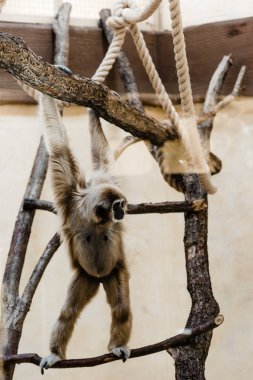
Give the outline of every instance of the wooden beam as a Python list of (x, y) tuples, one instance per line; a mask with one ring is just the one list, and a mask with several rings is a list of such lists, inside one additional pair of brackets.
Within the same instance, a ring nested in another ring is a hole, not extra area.
[[(196, 97), (203, 98), (207, 89), (209, 81), (222, 55), (232, 53), (234, 64), (227, 77), (223, 89), (223, 93), (229, 93), (233, 86), (235, 78), (242, 65), (247, 65), (247, 70), (245, 81), (245, 87), (242, 92), (243, 95), (253, 96), (253, 63), (252, 59), (253, 49), (251, 42), (253, 32), (253, 17), (243, 19), (233, 20), (189, 27), (185, 29), (185, 35), (193, 92)], [(70, 47), (69, 66), (74, 73), (79, 73), (91, 78), (103, 58), (107, 49), (107, 44), (99, 27), (77, 27), (71, 26), (70, 31)], [(174, 95), (178, 93), (177, 82), (171, 36), (169, 32), (155, 32), (145, 31), (144, 36), (155, 64), (168, 92)], [(25, 40), (30, 48), (49, 62), (53, 63), (53, 33), (51, 25), (45, 24), (32, 24), (0, 22), (0, 30), (19, 36)], [(15, 102), (33, 102), (30, 98), (21, 90), (9, 74), (0, 70), (0, 103)], [(130, 61), (133, 68), (140, 93), (149, 94), (153, 92), (136, 51), (130, 36), (128, 35), (124, 45), (124, 49)], [(122, 94), (123, 89), (117, 70), (113, 69), (106, 83), (110, 88)]]

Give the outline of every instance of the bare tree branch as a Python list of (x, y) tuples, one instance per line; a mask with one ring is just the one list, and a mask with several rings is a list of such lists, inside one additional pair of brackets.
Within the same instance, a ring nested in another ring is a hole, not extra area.
[(143, 139), (148, 139), (158, 146), (168, 139), (175, 139), (176, 133), (171, 128), (167, 128), (156, 120), (146, 115), (135, 108), (129, 106), (127, 102), (123, 101), (118, 94), (110, 90), (104, 85), (90, 79), (76, 75), (69, 75), (64, 73), (53, 66), (45, 62), (32, 51), (22, 39), (13, 36), (7, 33), (0, 33), (0, 67), (29, 86), (34, 88), (48, 95), (60, 100), (93, 108), (99, 115), (108, 121), (116, 125), (133, 135)]
[(56, 211), (53, 203), (49, 201), (41, 200), (36, 200), (28, 198), (26, 198), (25, 200), (24, 198), (23, 208), (29, 210), (29, 209), (33, 210), (36, 209), (40, 210), (49, 211), (55, 214), (57, 214), (57, 211)]
[(216, 104), (212, 110), (199, 116), (197, 119), (198, 123), (199, 124), (208, 119), (211, 118), (215, 117), (216, 114), (222, 109), (232, 102), (238, 95), (241, 88), (243, 79), (246, 71), (246, 66), (242, 66), (239, 73), (233, 89), (231, 93), (223, 98), (223, 99)]
[(215, 106), (217, 102), (217, 97), (220, 92), (226, 76), (228, 71), (232, 64), (231, 54), (223, 57), (217, 68), (212, 76), (211, 80), (209, 84), (208, 90), (206, 94), (202, 112), (207, 113), (211, 111)]
[[(12, 301), (18, 296), (19, 284), (24, 262), (27, 246), (31, 232), (31, 228), (35, 212), (34, 210), (25, 210), (21, 207), (18, 215), (13, 234), (10, 249), (8, 255), (3, 281), (3, 289), (6, 293), (6, 299), (12, 299)], [(48, 155), (42, 138), (41, 139), (29, 180), (24, 197), (27, 198), (36, 199), (40, 197), (48, 165)]]
[(64, 2), (61, 6), (53, 22), (53, 28), (55, 35), (55, 49), (54, 60), (55, 64), (68, 66), (69, 46), (69, 19), (72, 6), (69, 2)]
[(204, 119), (198, 126), (198, 128), (200, 135), (202, 146), (204, 152), (205, 158), (212, 174), (216, 174), (220, 171), (222, 167), (222, 163), (220, 159), (210, 151), (210, 139), (213, 126), (213, 117), (205, 119), (205, 115), (207, 115), (214, 110), (216, 105), (218, 96), (220, 93), (226, 76), (228, 71), (232, 64), (231, 54), (223, 57), (221, 61), (217, 67), (211, 79), (206, 95), (205, 100), (200, 117), (200, 121), (203, 114)]
[(35, 292), (44, 272), (47, 266), (54, 254), (57, 250), (61, 244), (60, 236), (57, 232), (47, 245), (42, 255), (38, 261), (28, 282), (25, 288), (22, 296), (20, 302), (25, 306), (24, 310), (25, 314), (29, 309)]
[[(156, 353), (162, 351), (167, 350), (172, 347), (175, 347), (187, 344), (189, 341), (195, 337), (212, 330), (222, 324), (224, 319), (222, 315), (218, 315), (217, 317), (213, 318), (206, 322), (198, 326), (191, 329), (187, 330), (183, 333), (172, 337), (161, 342), (139, 348), (131, 350), (130, 358), (134, 358), (148, 355)], [(64, 360), (59, 362), (55, 364), (52, 368), (63, 368), (86, 367), (91, 367), (104, 364), (121, 359), (110, 353), (103, 355), (91, 358), (83, 359), (76, 359)], [(38, 366), (42, 358), (36, 354), (21, 354), (17, 355), (11, 355), (3, 357), (4, 363), (30, 363)]]
[[(174, 213), (185, 212), (191, 210), (199, 211), (207, 207), (207, 203), (201, 199), (193, 202), (181, 201), (183, 202), (170, 202), (150, 203), (132, 204), (128, 204), (127, 210), (127, 214), (132, 214), (132, 215), (136, 214), (159, 213), (161, 214), (166, 213)], [(38, 209), (52, 212), (55, 214), (57, 213), (52, 202), (45, 201), (41, 200), (25, 199), (24, 202), (24, 209)]]
[[(208, 236), (208, 207), (199, 212), (190, 211), (185, 213), (185, 232), (184, 237), (187, 283), (187, 288), (190, 294), (192, 303), (190, 313), (187, 321), (186, 328), (193, 328), (202, 324), (214, 317), (219, 313), (219, 306), (213, 295), (210, 275), (209, 271), (208, 252), (208, 246), (207, 242)], [(207, 357), (212, 336), (212, 331), (207, 331), (206, 333), (198, 336), (188, 342), (187, 345), (181, 345), (175, 348), (170, 348), (168, 351), (175, 361), (176, 379), (181, 380), (190, 379), (205, 380), (205, 362)], [(192, 174), (187, 174), (182, 176), (182, 180), (184, 181), (185, 197), (187, 201), (193, 201), (200, 198), (205, 198), (207, 203), (207, 197), (199, 183), (196, 175)]]

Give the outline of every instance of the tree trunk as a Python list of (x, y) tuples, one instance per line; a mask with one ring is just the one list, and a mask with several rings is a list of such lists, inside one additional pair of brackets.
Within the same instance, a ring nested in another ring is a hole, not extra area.
[[(202, 324), (219, 313), (219, 307), (213, 295), (209, 271), (207, 240), (208, 234), (208, 209), (206, 206), (203, 210), (196, 212), (190, 210), (185, 213), (185, 233), (184, 238), (187, 278), (187, 288), (191, 297), (192, 305), (186, 328), (190, 329)], [(192, 339), (192, 341), (187, 345), (168, 350), (175, 360), (176, 380), (201, 380), (205, 379), (205, 361), (208, 354), (210, 344), (212, 336), (212, 330)], [(196, 175), (183, 175), (183, 179), (185, 190), (185, 197), (187, 201), (193, 201), (199, 199), (205, 199), (207, 205), (207, 197), (199, 183)]]

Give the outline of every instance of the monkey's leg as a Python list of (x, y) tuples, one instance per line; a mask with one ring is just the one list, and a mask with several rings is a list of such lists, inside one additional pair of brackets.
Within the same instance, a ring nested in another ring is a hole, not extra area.
[(132, 321), (132, 316), (130, 307), (129, 290), (129, 275), (127, 270), (124, 266), (123, 268), (116, 269), (108, 278), (103, 281), (103, 285), (107, 296), (107, 300), (111, 307), (112, 317), (111, 332), (111, 336), (110, 341), (108, 347), (109, 351), (113, 352), (116, 356), (122, 357), (123, 361), (127, 360), (130, 355), (130, 349), (126, 346), (130, 337)]
[(72, 279), (68, 289), (67, 296), (59, 317), (55, 324), (51, 335), (50, 346), (51, 354), (41, 360), (40, 367), (43, 375), (44, 370), (50, 367), (58, 361), (65, 358), (66, 348), (73, 331), (75, 323), (82, 310), (96, 293), (99, 286), (98, 280), (87, 275), (82, 269), (76, 271)]

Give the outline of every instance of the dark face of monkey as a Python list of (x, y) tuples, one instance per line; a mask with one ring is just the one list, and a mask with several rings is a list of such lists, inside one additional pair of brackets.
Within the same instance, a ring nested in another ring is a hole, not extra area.
[(123, 219), (125, 212), (125, 200), (123, 199), (119, 199), (121, 200), (115, 200), (112, 206), (113, 218), (115, 220), (119, 221)]
[(108, 192), (104, 194), (103, 193), (102, 202), (98, 205), (96, 207), (95, 212), (96, 216), (99, 221), (99, 224), (104, 224), (109, 221), (118, 222), (122, 220), (125, 214), (126, 208), (126, 199), (122, 196), (124, 195), (112, 192)]

